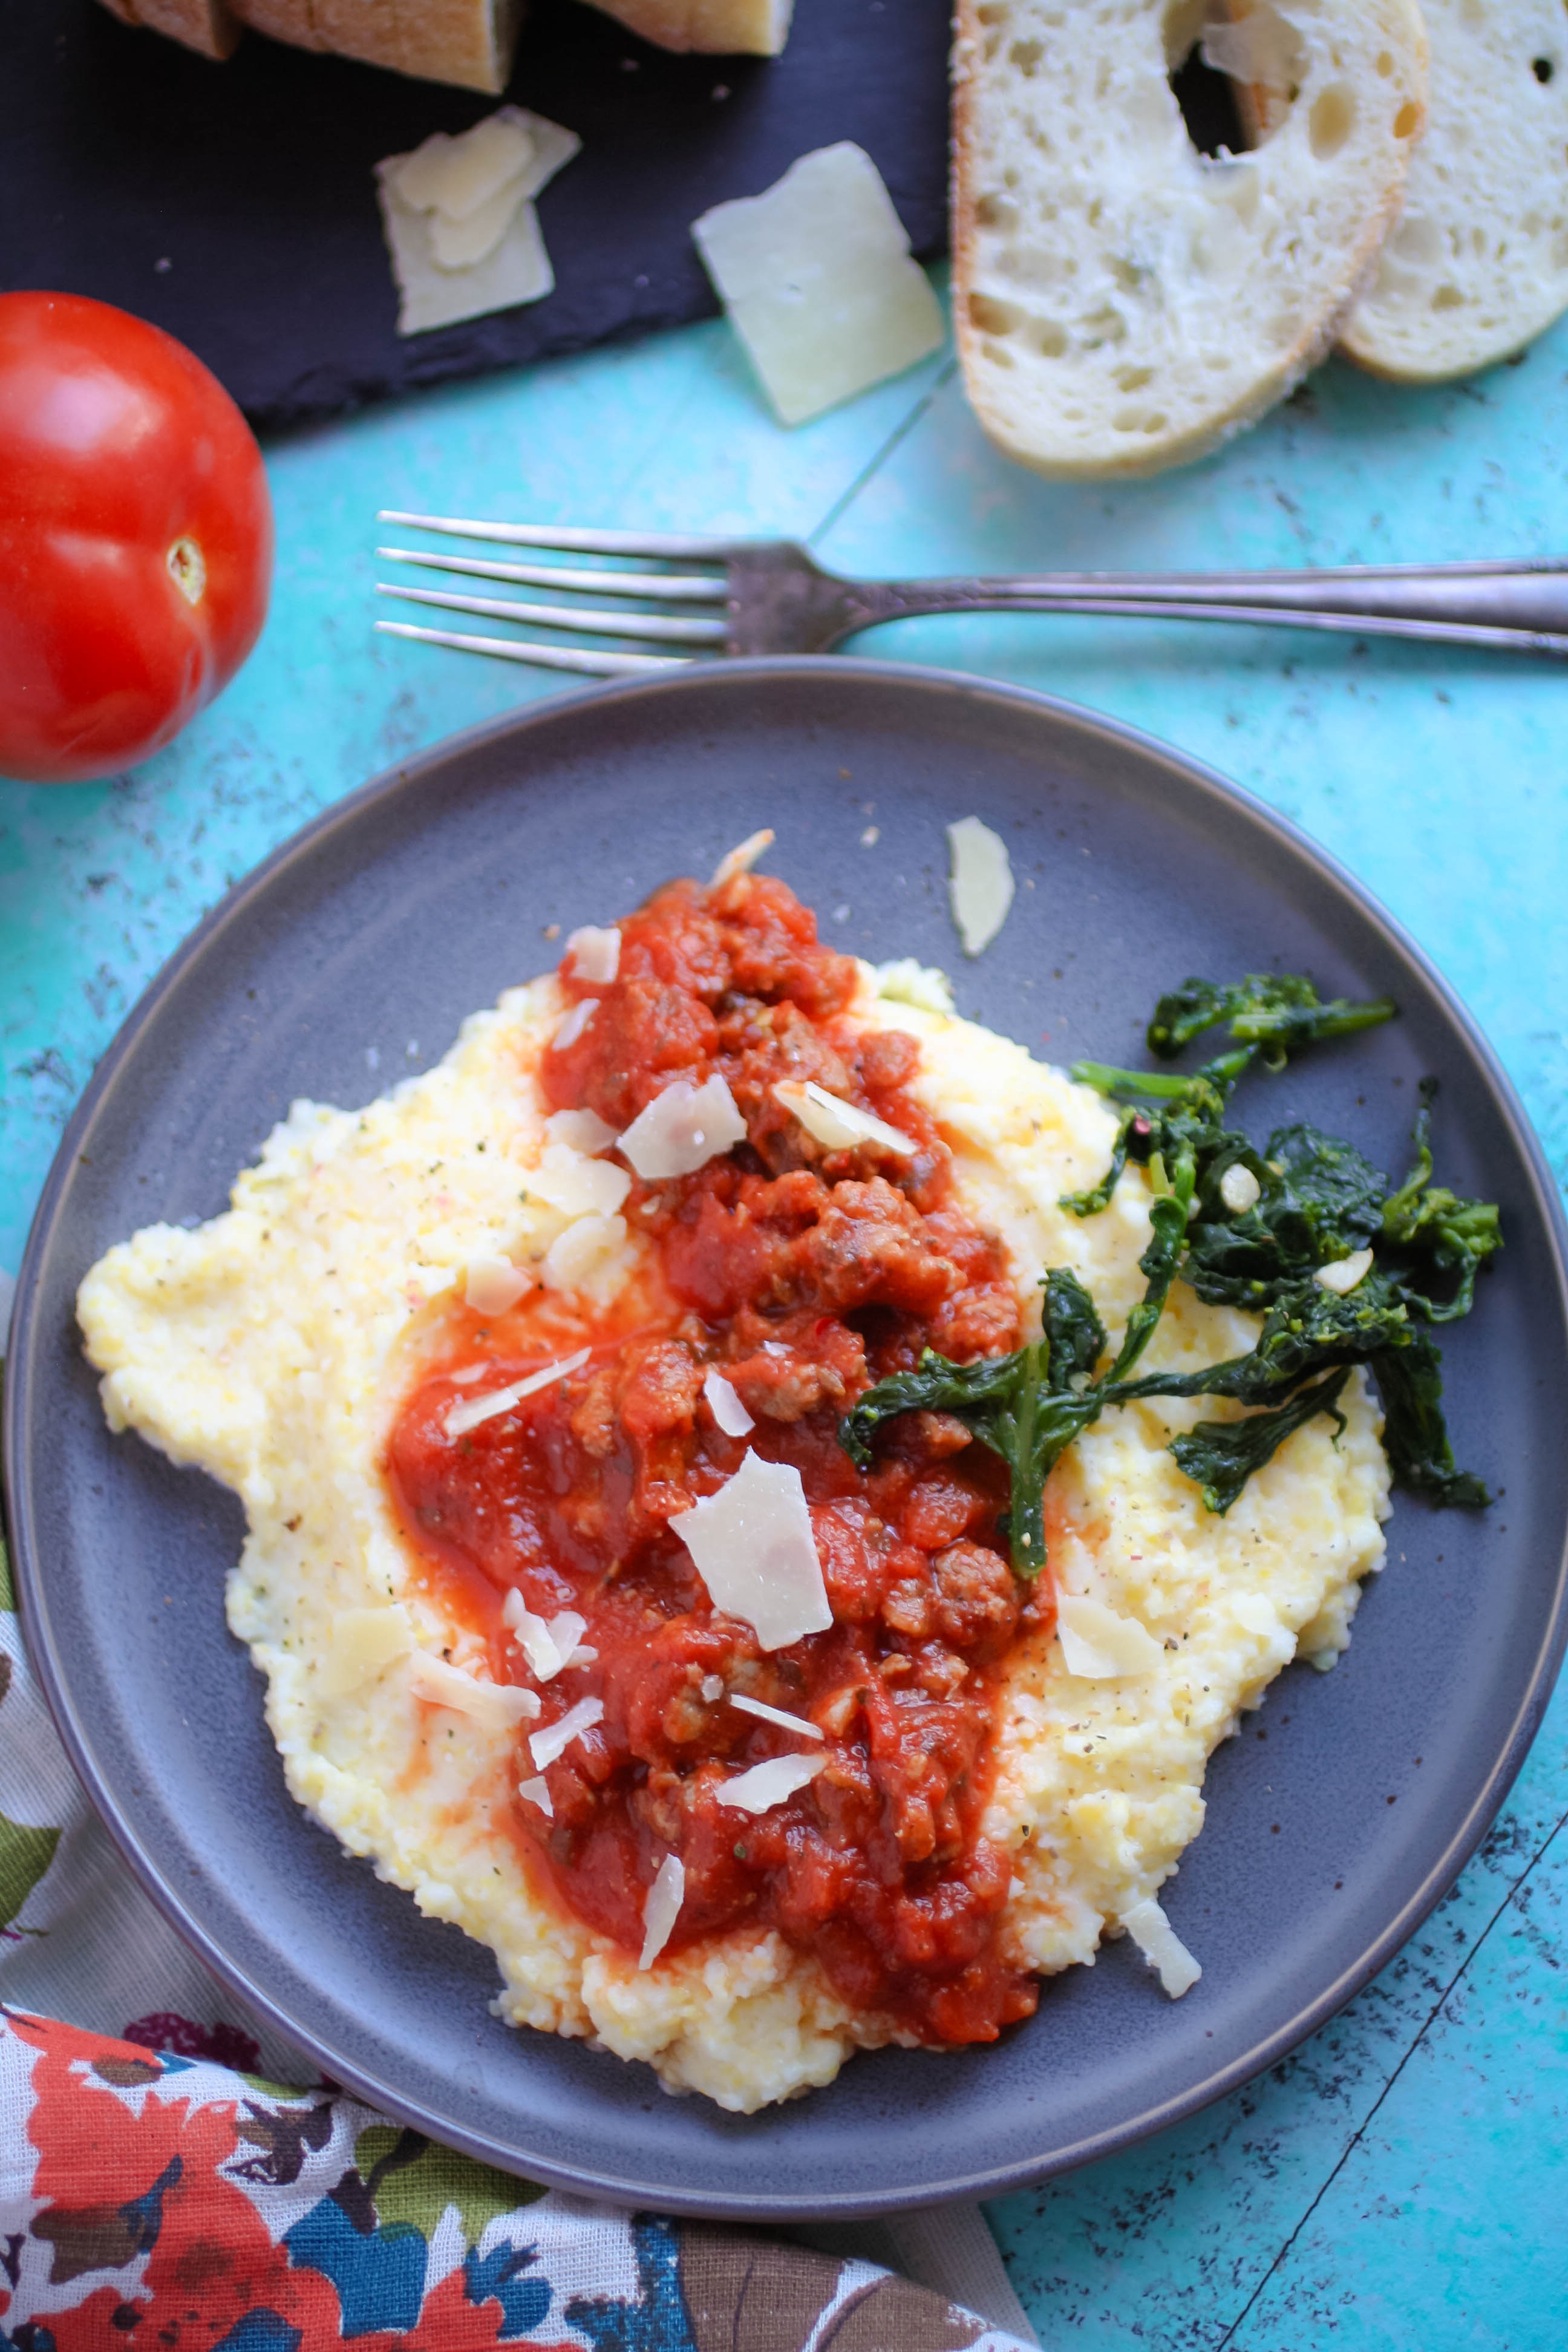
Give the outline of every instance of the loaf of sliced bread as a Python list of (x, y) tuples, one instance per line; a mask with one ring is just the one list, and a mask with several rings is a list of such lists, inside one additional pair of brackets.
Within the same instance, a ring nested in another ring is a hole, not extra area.
[(1568, 307), (1568, 17), (1561, 0), (1423, 0), (1431, 49), (1429, 126), (1412, 160), (1401, 220), (1386, 242), (1376, 276), (1346, 322), (1342, 346), (1360, 365), (1398, 382), (1431, 382), (1468, 373), (1508, 356), (1539, 334)]
[[(956, 327), (968, 394), (984, 429), (1007, 454), (1049, 476), (1086, 478), (1151, 472), (1200, 457), (1266, 411), (1325, 352), (1372, 268), (1401, 200), (1410, 153), (1425, 121), (1426, 37), (1414, 0), (959, 0), (955, 61), (953, 252)], [(1235, 77), (1260, 85), (1289, 69), (1263, 143), (1245, 154), (1203, 156), (1189, 137), (1170, 79), (1212, 27)], [(1250, 75), (1234, 47), (1249, 25), (1262, 68)]]
[(715, 53), (775, 55), (783, 50), (788, 32), (794, 0), (591, 0), (596, 5), (647, 39), (672, 50)]

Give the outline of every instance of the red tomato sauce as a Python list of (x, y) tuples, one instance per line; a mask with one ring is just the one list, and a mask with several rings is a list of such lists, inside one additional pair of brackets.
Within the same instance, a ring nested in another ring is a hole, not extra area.
[[(444, 1425), (453, 1405), (482, 1390), (439, 1371), (407, 1398), (390, 1441), (386, 1470), (405, 1532), (468, 1621), (488, 1633), (495, 1675), (539, 1689), (542, 1713), (520, 1739), (520, 1775), (535, 1777), (526, 1737), (592, 1696), (604, 1715), (544, 1770), (553, 1818), (520, 1795), (517, 1827), (559, 1904), (630, 1953), (641, 1949), (647, 1893), (667, 1854), (680, 1855), (686, 1892), (670, 1948), (752, 1923), (816, 1955), (843, 1998), (932, 2044), (986, 2041), (1036, 2007), (1036, 1982), (997, 1950), (1011, 1865), (979, 1828), (993, 1779), (997, 1675), (1022, 1626), (1047, 1628), (1051, 1601), (1015, 1580), (997, 1524), (1007, 1499), (1003, 1466), (950, 1415), (915, 1412), (894, 1422), (868, 1475), (838, 1446), (839, 1417), (870, 1383), (934, 1349), (961, 1360), (1016, 1347), (1020, 1313), (1003, 1244), (963, 1211), (936, 1126), (907, 1090), (919, 1046), (903, 1033), (860, 1034), (844, 1016), (857, 986), (854, 963), (817, 942), (814, 917), (776, 880), (742, 875), (714, 889), (672, 884), (623, 923), (616, 979), (590, 985), (562, 967), (568, 997), (598, 1000), (591, 1021), (540, 1072), (552, 1107), (592, 1109), (619, 1132), (673, 1079), (723, 1076), (746, 1123), (747, 1139), (689, 1176), (633, 1186), (624, 1213), (653, 1244), (657, 1268), (635, 1297), (580, 1328), (594, 1355), (580, 1370), (452, 1441)], [(834, 1616), (832, 1629), (768, 1654), (744, 1621), (718, 1612), (670, 1521), (733, 1475), (748, 1450), (799, 1469)], [(809, 1079), (898, 1129), (917, 1151), (825, 1150), (773, 1094), (781, 1078)], [(563, 1350), (527, 1340), (528, 1304), (485, 1339), (455, 1309), (450, 1368), (484, 1364), (482, 1391), (509, 1384)], [(593, 1656), (539, 1684), (500, 1613), (513, 1589), (538, 1617), (576, 1611)], [(824, 1758), (808, 1787), (757, 1817), (719, 1801), (736, 1771), (774, 1756)], [(731, 1381), (756, 1424), (745, 1438), (725, 1436), (702, 1392), (710, 1367)], [(821, 1745), (736, 1708), (737, 1693), (812, 1721)]]

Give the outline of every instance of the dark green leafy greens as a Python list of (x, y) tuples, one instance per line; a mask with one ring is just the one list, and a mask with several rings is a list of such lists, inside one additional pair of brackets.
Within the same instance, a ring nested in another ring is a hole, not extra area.
[[(1310, 981), (1255, 975), (1227, 989), (1194, 980), (1161, 1000), (1148, 1034), (1151, 1049), (1169, 1056), (1203, 1031), (1226, 1022), (1240, 1045), (1185, 1076), (1079, 1063), (1071, 1074), (1121, 1107), (1110, 1164), (1100, 1184), (1063, 1202), (1082, 1218), (1103, 1211), (1129, 1160), (1150, 1171), (1152, 1236), (1139, 1264), (1147, 1282), (1113, 1361), (1097, 1372), (1109, 1343), (1093, 1301), (1070, 1271), (1055, 1269), (1045, 1277), (1041, 1339), (1005, 1357), (957, 1365), (928, 1349), (916, 1369), (877, 1382), (843, 1420), (839, 1439), (853, 1460), (868, 1468), (875, 1432), (898, 1413), (921, 1408), (952, 1412), (1008, 1465), (1012, 1485), (1006, 1530), (1016, 1570), (1032, 1578), (1044, 1567), (1043, 1486), (1062, 1453), (1109, 1406), (1155, 1396), (1226, 1398), (1247, 1409), (1242, 1419), (1200, 1423), (1169, 1449), (1213, 1511), (1223, 1515), (1289, 1434), (1321, 1412), (1344, 1426), (1338, 1401), (1353, 1365), (1367, 1365), (1384, 1400), (1385, 1445), (1395, 1483), (1443, 1505), (1479, 1507), (1490, 1500), (1481, 1481), (1457, 1469), (1443, 1415), (1441, 1360), (1428, 1328), (1468, 1312), (1479, 1270), (1502, 1244), (1497, 1208), (1434, 1185), (1430, 1135), (1433, 1081), (1424, 1084), (1412, 1171), (1397, 1190), (1351, 1145), (1302, 1122), (1275, 1129), (1260, 1150), (1227, 1118), (1230, 1092), (1258, 1053), (1276, 1069), (1304, 1045), (1354, 1034), (1392, 1016), (1391, 1003), (1321, 1003)], [(1205, 1302), (1261, 1312), (1258, 1339), (1247, 1355), (1186, 1373), (1134, 1374), (1178, 1276)]]

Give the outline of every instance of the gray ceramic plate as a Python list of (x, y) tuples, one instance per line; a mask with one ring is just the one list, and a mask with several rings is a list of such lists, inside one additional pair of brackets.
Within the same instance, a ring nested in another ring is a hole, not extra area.
[[(1499, 1806), (1538, 1720), (1563, 1644), (1567, 1468), (1559, 1420), (1567, 1376), (1563, 1229), (1552, 1182), (1510, 1089), (1466, 1015), (1413, 947), (1344, 874), (1257, 803), (1143, 737), (1034, 695), (946, 675), (841, 660), (727, 666), (552, 701), (412, 761), (321, 817), (237, 890), (172, 961), (106, 1055), (60, 1149), (23, 1267), (5, 1399), (10, 1507), (26, 1631), (72, 1754), (112, 1831), (159, 1904), (218, 1971), (363, 2096), (445, 2140), (542, 2179), (679, 2210), (754, 2218), (873, 2210), (995, 2191), (1089, 2159), (1178, 2118), (1276, 2060), (1389, 1958), (1450, 1883)], [(296, 1095), (354, 1106), (444, 1051), (463, 1015), (552, 960), (543, 928), (608, 919), (672, 873), (707, 873), (725, 847), (764, 823), (779, 833), (772, 864), (820, 911), (827, 936), (874, 959), (910, 953), (954, 971), (961, 1008), (1055, 1057), (1141, 1058), (1141, 1024), (1159, 987), (1194, 970), (1223, 976), (1280, 961), (1336, 991), (1397, 997), (1399, 1023), (1254, 1093), (1253, 1117), (1310, 1116), (1400, 1166), (1420, 1074), (1441, 1074), (1440, 1161), (1451, 1182), (1502, 1202), (1509, 1246), (1475, 1316), (1447, 1341), (1457, 1450), (1506, 1494), (1485, 1516), (1397, 1506), (1387, 1572), (1366, 1595), (1348, 1656), (1327, 1679), (1292, 1668), (1208, 1773), (1208, 1823), (1167, 1895), (1174, 1927), (1205, 1964), (1201, 1985), (1172, 2006), (1125, 1944), (1047, 1987), (1037, 2017), (990, 2050), (856, 2057), (831, 2088), (748, 2120), (662, 2094), (647, 2069), (490, 2019), (491, 1958), (347, 1857), (292, 1804), (263, 1722), (260, 1682), (223, 1622), (223, 1580), (242, 1537), (235, 1499), (104, 1426), (72, 1321), (74, 1287), (100, 1251), (147, 1221), (205, 1219)], [(1020, 890), (1007, 929), (977, 964), (963, 963), (946, 916), (943, 824), (973, 811), (1008, 841)]]

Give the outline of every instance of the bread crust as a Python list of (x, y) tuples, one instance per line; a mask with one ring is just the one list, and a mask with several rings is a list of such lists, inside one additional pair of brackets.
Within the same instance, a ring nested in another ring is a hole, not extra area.
[[(985, 337), (971, 312), (977, 278), (978, 60), (985, 29), (980, 11), (987, 0), (957, 0), (952, 81), (952, 217), (954, 330), (967, 397), (987, 436), (1011, 457), (1048, 478), (1073, 480), (1138, 478), (1198, 460), (1213, 452), (1267, 413), (1328, 354), (1376, 267), (1384, 240), (1400, 211), (1405, 163), (1391, 172), (1380, 194), (1363, 212), (1354, 241), (1344, 249), (1337, 284), (1300, 325), (1299, 332), (1228, 402), (1144, 442), (1080, 455), (1033, 440), (998, 408), (983, 348)], [(1415, 0), (1390, 0), (1394, 14), (1402, 19), (1418, 77), (1417, 120), (1404, 142), (1405, 161), (1425, 121), (1426, 34)], [(1150, 17), (1157, 24), (1161, 14), (1156, 0), (1148, 0)], [(1362, 0), (1340, 0), (1348, 12)]]
[(592, 4), (650, 42), (678, 52), (773, 55), (782, 51), (788, 33), (791, 0), (590, 0)]
[(510, 72), (522, 0), (232, 0), (238, 15), (253, 29), (297, 47), (337, 54), (416, 78), (441, 81), (490, 94), (503, 92)]
[(224, 0), (103, 0), (103, 5), (123, 23), (160, 33), (212, 59), (223, 60), (232, 54), (243, 29)]

